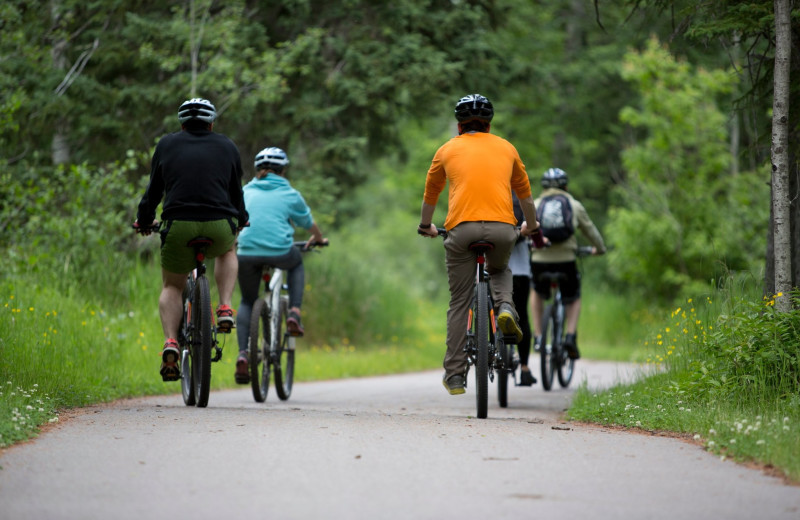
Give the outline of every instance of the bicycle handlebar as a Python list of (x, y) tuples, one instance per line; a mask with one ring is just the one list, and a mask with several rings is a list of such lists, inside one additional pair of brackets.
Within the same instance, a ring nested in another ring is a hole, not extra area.
[(299, 241), (293, 242), (293, 246), (299, 247), (301, 251), (310, 251), (315, 248), (323, 247), (327, 247), (329, 244), (329, 242), (316, 242), (306, 240), (308, 241)]
[(147, 233), (147, 234), (160, 231), (161, 223), (155, 220), (152, 224), (148, 225), (139, 225), (138, 226), (136, 222), (130, 225), (137, 233)]
[[(446, 229), (437, 227), (436, 229), (438, 234), (438, 236), (445, 238), (449, 235)], [(423, 232), (421, 231), (423, 230), (418, 229), (418, 234), (422, 236), (430, 236)]]

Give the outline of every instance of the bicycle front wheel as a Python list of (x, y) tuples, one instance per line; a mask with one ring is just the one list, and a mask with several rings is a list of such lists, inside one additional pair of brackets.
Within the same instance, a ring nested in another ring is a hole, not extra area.
[(208, 278), (201, 276), (196, 280), (192, 311), (193, 330), (192, 353), (192, 373), (197, 407), (206, 407), (208, 403), (210, 387), (212, 338), (213, 333), (211, 315), (211, 303)]
[(283, 326), (288, 310), (288, 299), (284, 297), (281, 300), (280, 308), (281, 312), (276, 328), (277, 334), (275, 343), (276, 347), (273, 359), (273, 367), (276, 391), (281, 400), (286, 400), (290, 397), (293, 383), (294, 363), (294, 357), (295, 353), (294, 346), (295, 338), (283, 333)]
[(497, 332), (495, 342), (500, 362), (500, 366), (498, 369), (498, 398), (500, 407), (506, 408), (508, 404), (508, 380), (512, 365), (512, 356), (513, 346), (506, 345), (501, 334)]
[(267, 359), (268, 349), (270, 342), (270, 333), (269, 310), (264, 298), (260, 298), (255, 301), (251, 316), (248, 346), (249, 368), (253, 397), (256, 402), (264, 402), (267, 397), (270, 380), (269, 364)]
[(545, 310), (543, 316), (543, 329), (540, 350), (541, 361), (540, 365), (541, 369), (542, 385), (545, 391), (550, 391), (553, 383), (555, 369), (554, 350), (554, 346), (557, 336), (557, 319), (554, 306), (550, 304)]
[(476, 393), (477, 418), (486, 418), (488, 410), (488, 372), (489, 330), (488, 285), (486, 282), (479, 282), (477, 289), (477, 309), (475, 315), (476, 342), (477, 350), (475, 363)]

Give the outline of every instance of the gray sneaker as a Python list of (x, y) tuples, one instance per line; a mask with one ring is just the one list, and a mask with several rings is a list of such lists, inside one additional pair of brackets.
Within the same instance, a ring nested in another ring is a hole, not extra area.
[(459, 395), (465, 393), (466, 381), (464, 375), (460, 374), (456, 374), (447, 378), (446, 375), (443, 379), (443, 385), (451, 395)]
[(516, 321), (513, 310), (510, 305), (504, 303), (500, 305), (497, 321), (498, 321), (498, 327), (500, 328), (504, 335), (515, 336), (518, 343), (522, 341), (523, 333)]

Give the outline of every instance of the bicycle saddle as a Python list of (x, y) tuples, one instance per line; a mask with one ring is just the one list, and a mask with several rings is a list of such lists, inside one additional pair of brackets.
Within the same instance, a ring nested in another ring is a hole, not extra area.
[(481, 241), (476, 241), (469, 244), (469, 249), (476, 251), (489, 251), (494, 248), (494, 244), (491, 242), (483, 240), (479, 240)]
[(547, 271), (539, 274), (538, 277), (543, 280), (554, 282), (559, 282), (567, 279), (566, 273), (560, 272), (553, 272)]
[(212, 245), (213, 241), (211, 238), (200, 236), (193, 238), (187, 242), (187, 247), (207, 247)]

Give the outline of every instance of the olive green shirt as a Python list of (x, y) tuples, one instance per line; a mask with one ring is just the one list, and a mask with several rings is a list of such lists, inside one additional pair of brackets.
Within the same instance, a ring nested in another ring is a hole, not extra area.
[(567, 192), (556, 188), (548, 188), (543, 191), (539, 197), (535, 199), (535, 204), (538, 209), (544, 197), (557, 194), (565, 195), (569, 199), (573, 214), (572, 222), (575, 233), (565, 241), (542, 249), (534, 249), (531, 256), (531, 261), (538, 263), (552, 263), (569, 262), (575, 260), (578, 246), (577, 234), (579, 230), (584, 236), (601, 254), (606, 252), (603, 238), (590, 218), (584, 206)]

